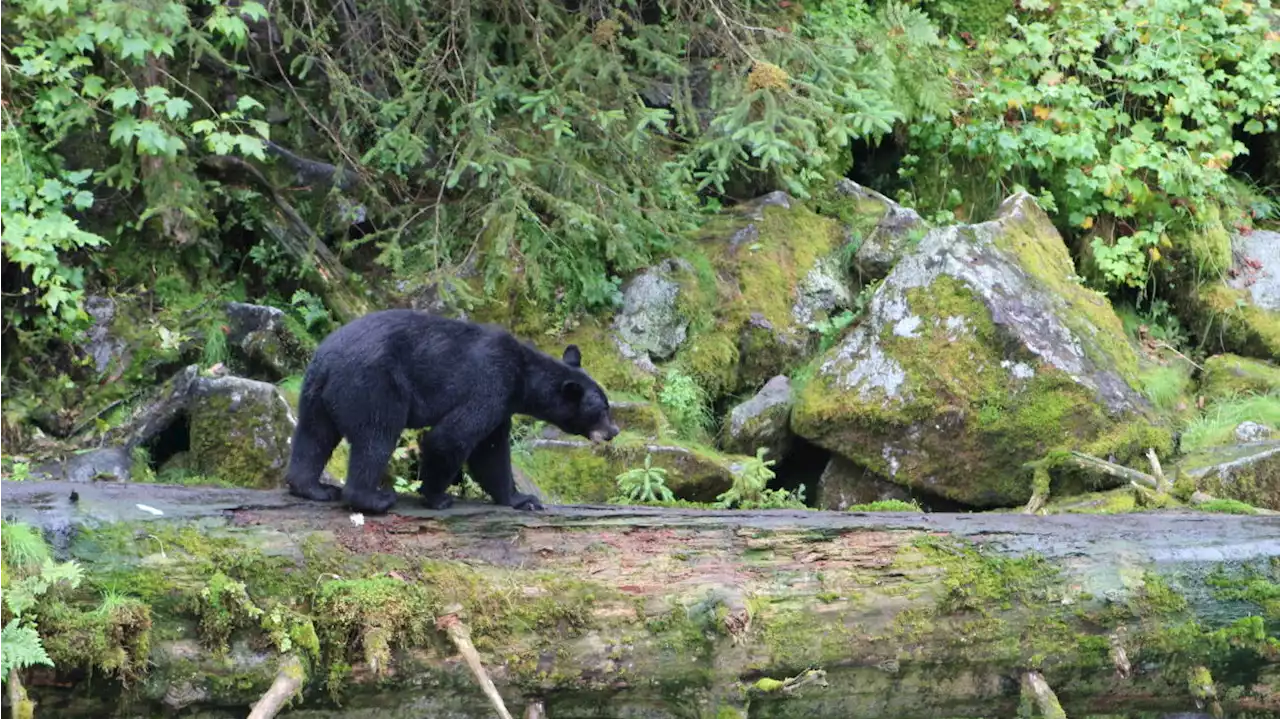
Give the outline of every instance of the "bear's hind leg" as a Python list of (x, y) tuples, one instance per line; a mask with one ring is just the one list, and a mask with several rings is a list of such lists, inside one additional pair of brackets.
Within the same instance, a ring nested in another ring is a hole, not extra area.
[(462, 482), (462, 472), (460, 468), (450, 478), (445, 476), (435, 470), (428, 456), (429, 439), (430, 431), (425, 431), (419, 434), (418, 442), (419, 450), (418, 476), (419, 484), (419, 493), (425, 506), (430, 509), (437, 510), (449, 509), (454, 503), (454, 497), (448, 493), (449, 487)]
[(370, 427), (360, 433), (359, 437), (350, 437), (351, 451), (346, 482), (342, 490), (342, 498), (352, 509), (369, 514), (385, 514), (396, 502), (395, 491), (380, 489), (381, 480), (398, 440), (398, 434), (392, 431)]
[(326, 502), (335, 501), (341, 497), (343, 488), (333, 485), (319, 481), (324, 468), (341, 439), (341, 435), (318, 397), (304, 395), (299, 406), (299, 415), (291, 443), (291, 455), (286, 474), (286, 485), (290, 494), (314, 501)]
[(544, 508), (535, 497), (516, 492), (511, 464), (510, 447), (510, 437), (511, 421), (508, 419), (481, 442), (472, 452), (468, 460), (468, 465), (475, 480), (491, 497), (496, 505), (509, 506), (518, 510), (540, 510)]

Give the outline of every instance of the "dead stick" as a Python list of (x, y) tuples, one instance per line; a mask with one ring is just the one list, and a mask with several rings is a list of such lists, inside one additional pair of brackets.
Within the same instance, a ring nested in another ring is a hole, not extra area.
[(30, 700), (26, 691), (20, 680), (18, 670), (15, 668), (10, 670), (8, 677), (9, 691), (9, 698), (11, 706), (11, 719), (33, 719), (34, 713), (34, 702)]
[[(1156, 491), (1161, 491), (1161, 486), (1157, 479), (1151, 475), (1079, 452), (1072, 451), (1066, 460), (1081, 468), (1098, 472), (1121, 480), (1125, 480)], [(1219, 500), (1215, 497), (1196, 490), (1186, 502), (1193, 506), (1198, 506)], [(1254, 511), (1258, 514), (1269, 515), (1280, 513), (1270, 510), (1255, 507)]]
[(1068, 719), (1055, 693), (1039, 672), (1031, 671), (1025, 673), (1022, 678), (1021, 692), (1023, 699), (1034, 703), (1043, 719)]
[(300, 689), (305, 679), (305, 670), (300, 660), (296, 656), (290, 655), (285, 658), (280, 667), (273, 683), (259, 701), (254, 704), (247, 719), (272, 719), (280, 710)]
[(1153, 448), (1148, 448), (1146, 453), (1152, 469), (1152, 475), (1156, 482), (1156, 491), (1161, 494), (1165, 493), (1168, 489), (1168, 483), (1163, 472), (1158, 456)]
[(502, 719), (512, 719), (499, 693), (482, 665), (480, 658), (470, 639), (468, 629), (454, 612), (440, 617), (437, 621), (437, 628), (444, 630), (455, 645), (480, 685), (482, 690)]

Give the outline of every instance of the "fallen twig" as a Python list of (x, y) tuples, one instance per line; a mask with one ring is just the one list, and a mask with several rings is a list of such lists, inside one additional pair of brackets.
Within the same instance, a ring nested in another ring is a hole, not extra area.
[(247, 719), (272, 719), (280, 710), (300, 689), (304, 683), (306, 672), (300, 660), (295, 656), (289, 655), (284, 660), (278, 670), (275, 680), (258, 702), (254, 704)]
[(452, 611), (440, 617), (436, 623), (438, 629), (443, 629), (455, 645), (480, 685), (482, 690), (502, 719), (512, 719), (499, 693), (485, 670), (478, 654), (469, 637), (469, 628), (456, 616), (461, 607), (451, 607)]

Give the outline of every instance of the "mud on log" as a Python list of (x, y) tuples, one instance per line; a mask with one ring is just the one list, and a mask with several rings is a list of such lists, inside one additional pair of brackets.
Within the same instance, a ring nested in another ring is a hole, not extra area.
[[(626, 507), (555, 507), (535, 515), (477, 504), (431, 513), (404, 497), (398, 514), (356, 520), (338, 507), (304, 503), (277, 492), (133, 485), (4, 482), (4, 517), (41, 527), (56, 552), (85, 565), (82, 594), (41, 603), (40, 626), (58, 670), (28, 670), (23, 680), (40, 716), (82, 717), (183, 708), (208, 710), (203, 716), (243, 717), (273, 684), (284, 662), (298, 656), (307, 672), (302, 692), (287, 711), (300, 717), (362, 716), (402, 709), (417, 717), (493, 716), (487, 700), (436, 619), (453, 613), (466, 625), (488, 673), (513, 716), (540, 705), (548, 716), (955, 717), (1013, 715), (1029, 671), (1054, 690), (1068, 716), (1192, 710), (1207, 679), (1227, 712), (1280, 711), (1280, 601), (1280, 519), (1155, 512), (1128, 516), (701, 511)], [(103, 592), (110, 593), (113, 611), (103, 610)]]

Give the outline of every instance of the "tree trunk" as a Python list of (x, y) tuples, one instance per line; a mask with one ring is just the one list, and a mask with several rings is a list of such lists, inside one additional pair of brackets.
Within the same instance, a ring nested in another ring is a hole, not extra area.
[[(1193, 710), (1208, 680), (1226, 712), (1280, 710), (1279, 521), (1273, 517), (1151, 513), (1124, 516), (714, 511), (564, 505), (533, 514), (470, 503), (445, 512), (426, 511), (407, 495), (394, 515), (358, 517), (337, 506), (303, 502), (278, 492), (144, 485), (3, 482), (5, 519), (40, 526), (58, 554), (84, 564), (86, 594), (42, 601), (38, 624), (58, 670), (28, 670), (24, 679), (41, 715), (73, 718), (190, 707), (242, 718), (297, 656), (307, 673), (289, 716), (495, 716), (493, 707), (437, 619), (453, 616), (465, 626), (487, 673), (513, 716), (536, 704), (546, 717), (1011, 717), (1027, 675), (1057, 695), (1067, 716)], [(133, 605), (131, 632), (73, 618), (111, 616)]]

